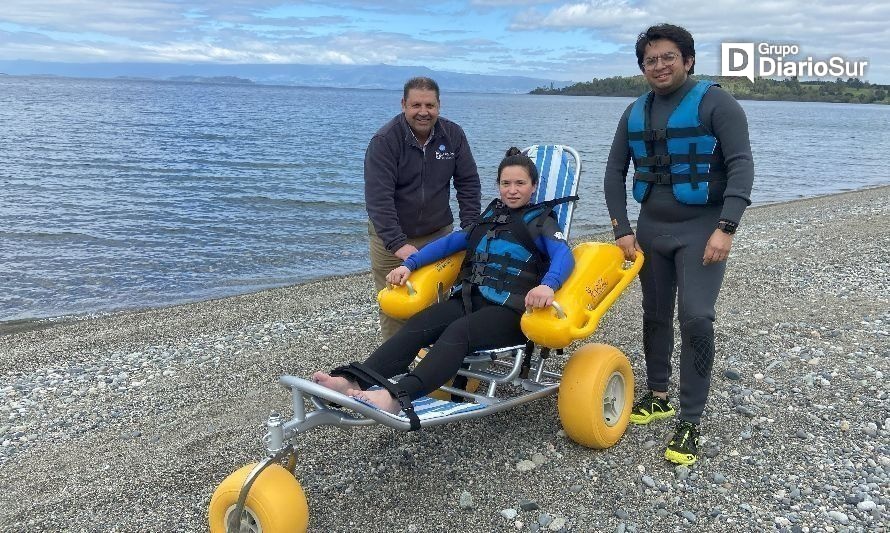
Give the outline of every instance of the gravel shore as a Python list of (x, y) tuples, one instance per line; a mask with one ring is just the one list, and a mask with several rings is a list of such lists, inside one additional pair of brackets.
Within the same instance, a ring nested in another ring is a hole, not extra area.
[[(736, 239), (718, 308), (717, 347), (711, 394), (703, 422), (703, 456), (693, 468), (675, 467), (661, 457), (674, 425), (668, 421), (630, 428), (615, 448), (599, 451), (578, 447), (561, 432), (554, 396), (485, 418), (406, 434), (379, 427), (345, 430), (323, 427), (299, 436), (297, 474), (308, 495), (311, 531), (450, 532), (527, 531), (659, 531), (692, 529), (714, 531), (890, 531), (890, 227), (890, 186), (749, 209)], [(44, 321), (7, 328), (0, 343), (0, 531), (207, 531), (206, 512), (214, 487), (236, 468), (263, 458), (262, 425), (271, 408), (290, 415), (288, 393), (276, 384), (279, 374), (304, 375), (368, 355), (376, 344), (376, 313), (368, 273), (207, 302), (93, 318)], [(639, 394), (644, 381), (639, 288), (635, 282), (612, 309), (590, 341), (614, 344), (632, 359)]]

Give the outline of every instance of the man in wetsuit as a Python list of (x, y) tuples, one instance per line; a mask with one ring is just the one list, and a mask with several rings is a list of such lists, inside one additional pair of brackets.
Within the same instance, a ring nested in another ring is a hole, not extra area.
[[(425, 244), (452, 232), (453, 217), (450, 205), (450, 186), (453, 178), (458, 203), (461, 227), (465, 228), (479, 219), (481, 188), (476, 165), (464, 132), (459, 125), (440, 116), (439, 87), (433, 79), (417, 76), (405, 84), (401, 102), (402, 112), (378, 130), (369, 143), (364, 160), (365, 201), (368, 214), (371, 267), (376, 293), (386, 285), (386, 275)], [(381, 312), (379, 316), (383, 340), (390, 338), (404, 323)]]
[[(685, 28), (660, 23), (638, 36), (636, 51), (638, 65), (652, 90), (629, 106), (621, 118), (610, 151), (603, 186), (617, 244), (631, 260), (639, 249), (647, 256), (640, 274), (643, 297), (643, 342), (647, 375), (647, 393), (634, 405), (630, 421), (641, 425), (676, 414), (668, 396), (674, 338), (673, 323), (676, 301), (681, 335), (678, 424), (665, 452), (666, 459), (679, 464), (694, 464), (698, 455), (699, 423), (708, 397), (714, 353), (715, 306), (733, 239), (750, 196), (754, 173), (745, 112), (732, 96), (711, 82), (691, 80), (695, 61), (694, 39)], [(642, 205), (635, 235), (627, 217), (625, 180), (631, 159), (634, 163), (633, 196)]]

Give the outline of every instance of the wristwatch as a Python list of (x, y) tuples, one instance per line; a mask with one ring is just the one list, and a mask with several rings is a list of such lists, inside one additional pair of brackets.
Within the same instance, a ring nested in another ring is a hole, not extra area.
[(720, 220), (717, 225), (717, 229), (718, 229), (727, 234), (731, 235), (735, 234), (737, 229), (738, 225), (737, 223), (725, 220)]

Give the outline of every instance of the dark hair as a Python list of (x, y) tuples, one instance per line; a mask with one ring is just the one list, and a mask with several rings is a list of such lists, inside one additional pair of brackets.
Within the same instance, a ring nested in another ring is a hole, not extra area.
[(426, 90), (430, 90), (435, 92), (437, 101), (439, 101), (440, 91), (437, 82), (428, 77), (415, 77), (410, 79), (405, 83), (403, 91), (403, 99), (407, 101), (409, 92), (411, 89)]
[(533, 185), (537, 185), (539, 179), (536, 165), (528, 156), (524, 154), (516, 147), (510, 147), (507, 151), (498, 168), (497, 176), (498, 184), (504, 167), (513, 166), (521, 166), (527, 171), (531, 179)]
[(636, 44), (636, 55), (640, 71), (644, 70), (643, 64), (646, 46), (654, 41), (664, 39), (669, 40), (676, 44), (680, 52), (684, 63), (687, 58), (692, 58), (693, 62), (688, 74), (692, 75), (694, 71), (695, 57), (694, 40), (691, 34), (684, 28), (679, 26), (663, 23), (649, 27), (645, 32), (639, 34)]

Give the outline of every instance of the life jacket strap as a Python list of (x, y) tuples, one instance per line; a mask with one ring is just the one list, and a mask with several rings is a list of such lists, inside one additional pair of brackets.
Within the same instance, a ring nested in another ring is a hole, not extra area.
[(634, 131), (628, 132), (628, 140), (633, 141), (641, 140), (647, 142), (660, 142), (676, 138), (688, 138), (701, 136), (710, 134), (706, 129), (701, 126), (690, 126), (688, 127), (657, 129), (645, 129), (641, 131)]
[(544, 210), (537, 217), (537, 225), (539, 228), (543, 226), (544, 220), (549, 217), (556, 207), (561, 204), (579, 200), (579, 196), (575, 195), (572, 195), (540, 202), (535, 206), (545, 206)]
[(507, 255), (496, 254), (491, 252), (481, 252), (472, 255), (471, 259), (473, 266), (473, 272), (477, 272), (487, 263), (493, 262), (515, 268), (519, 270), (527, 268), (528, 263), (511, 257)]
[[(693, 174), (676, 174), (668, 172), (647, 172), (635, 171), (634, 175), (634, 179), (642, 182), (663, 185), (668, 185), (682, 183), (693, 183)], [(713, 171), (706, 173), (695, 173), (696, 178), (695, 182), (705, 181), (712, 182), (717, 182), (728, 181), (725, 173), (717, 171)]]
[(691, 154), (656, 155), (652, 156), (635, 158), (635, 167), (667, 167), (676, 164), (709, 164), (713, 165), (721, 162), (719, 158), (716, 154), (707, 154), (689, 153)]

